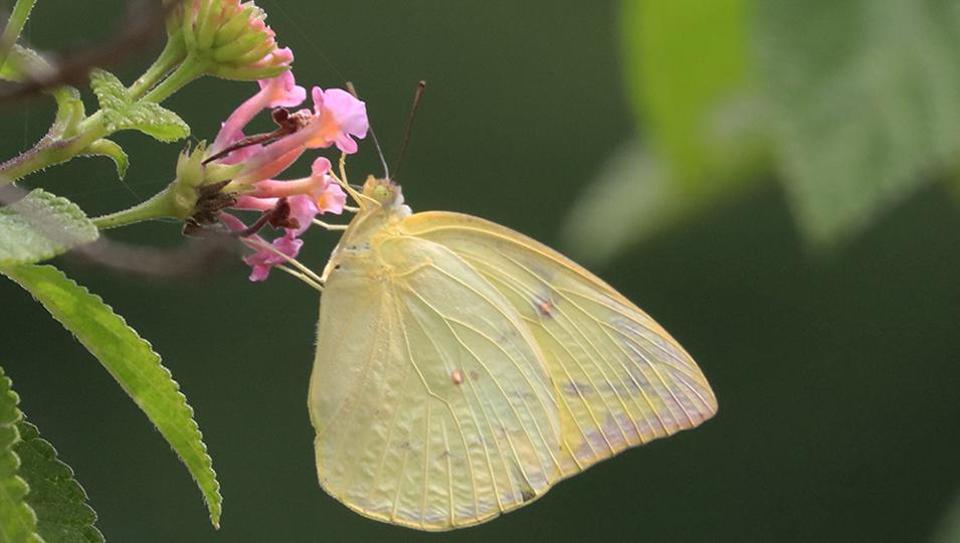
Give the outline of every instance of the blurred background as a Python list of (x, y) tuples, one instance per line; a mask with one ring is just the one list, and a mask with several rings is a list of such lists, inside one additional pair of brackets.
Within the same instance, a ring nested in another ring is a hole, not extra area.
[[(298, 83), (328, 87), (354, 81), (390, 158), (396, 154), (416, 81), (429, 83), (400, 180), (414, 210), (444, 209), (480, 215), (533, 236), (581, 261), (654, 316), (694, 355), (717, 392), (720, 414), (700, 428), (632, 450), (559, 485), (538, 502), (484, 525), (447, 534), (423, 534), (370, 521), (349, 511), (318, 488), (313, 461), (313, 435), (305, 405), (318, 305), (313, 291), (278, 273), (265, 284), (249, 284), (246, 267), (232, 260), (198, 280), (128, 277), (61, 258), (65, 271), (105, 299), (160, 352), (194, 408), (223, 487), (223, 529), (213, 532), (197, 488), (160, 436), (96, 361), (17, 286), (0, 281), (0, 360), (22, 398), (21, 408), (75, 470), (99, 516), (98, 526), (111, 541), (960, 541), (960, 395), (960, 280), (960, 176), (960, 5), (951, 0), (786, 0), (503, 2), (259, 0), (281, 44), (294, 48)], [(123, 183), (107, 159), (79, 159), (28, 179), (22, 186), (40, 186), (76, 201), (91, 215), (131, 206), (169, 183), (180, 144), (161, 145), (138, 133), (118, 135), (133, 162)], [(25, 35), (28, 44), (50, 53), (100, 43), (118, 32), (124, 1), (39, 0)], [(196, 139), (212, 139), (221, 121), (256, 85), (203, 79), (164, 103), (188, 121)], [(51, 104), (40, 99), (0, 108), (0, 158), (13, 156), (42, 136), (52, 116)], [(111, 238), (147, 246), (172, 247), (183, 243), (176, 223), (150, 223), (108, 233)], [(320, 269), (337, 238), (319, 231), (309, 235), (302, 261)], [(128, 83), (151, 62), (161, 40), (111, 67)], [(349, 166), (354, 178), (382, 171), (368, 141)]]

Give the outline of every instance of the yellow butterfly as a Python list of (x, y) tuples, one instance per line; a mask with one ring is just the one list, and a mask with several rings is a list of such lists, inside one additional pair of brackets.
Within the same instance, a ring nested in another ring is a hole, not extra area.
[(316, 433), (315, 448), (319, 482), (328, 493), (363, 516), (420, 530), (441, 531), (478, 524), (537, 499), (554, 484), (628, 448), (699, 425), (717, 411), (715, 395), (695, 362), (663, 328), (606, 283), (554, 250), (505, 227), (472, 216), (447, 212), (410, 213), (397, 183), (369, 177), (360, 193), (343, 184), (360, 205), (325, 267), (316, 354), (307, 404)]

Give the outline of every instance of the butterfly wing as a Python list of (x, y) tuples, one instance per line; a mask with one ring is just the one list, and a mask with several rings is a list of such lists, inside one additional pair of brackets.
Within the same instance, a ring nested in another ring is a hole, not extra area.
[(465, 260), (505, 297), (519, 314), (546, 357), (561, 415), (563, 451), (562, 472), (565, 477), (631, 447), (699, 425), (717, 411), (716, 399), (706, 379), (694, 361), (674, 339), (650, 317), (605, 282), (549, 247), (500, 225), (468, 215), (443, 212), (429, 212), (412, 215), (400, 224), (403, 232), (443, 245)]
[(550, 380), (533, 337), (514, 309), (495, 288), (450, 251), (434, 243), (413, 238), (394, 238), (377, 245), (373, 257), (343, 261), (330, 275), (322, 298), (317, 351), (307, 402), (317, 434), (315, 445), (319, 479), (325, 490), (357, 512), (376, 519), (426, 530), (442, 530), (478, 523), (520, 506), (546, 491), (560, 473), (559, 418)]

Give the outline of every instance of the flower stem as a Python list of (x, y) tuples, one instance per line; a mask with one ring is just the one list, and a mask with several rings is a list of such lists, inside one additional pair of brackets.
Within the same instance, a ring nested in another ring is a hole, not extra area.
[(165, 79), (157, 84), (148, 92), (142, 98), (142, 100), (158, 103), (162, 102), (183, 87), (203, 74), (203, 63), (197, 59), (192, 55), (188, 55), (186, 59)]
[(124, 226), (148, 220), (162, 218), (183, 218), (178, 215), (178, 210), (173, 193), (167, 188), (145, 201), (128, 209), (93, 218), (92, 223), (101, 230)]
[(19, 37), (29, 17), (29, 15), (35, 3), (35, 0), (17, 0), (3, 33), (0, 37), (0, 68), (2, 68), (13, 46)]
[(149, 91), (155, 87), (160, 80), (174, 69), (174, 67), (184, 59), (185, 55), (182, 48), (170, 41), (168, 41), (161, 53), (151, 66), (131, 85), (128, 91), (130, 99), (137, 100)]

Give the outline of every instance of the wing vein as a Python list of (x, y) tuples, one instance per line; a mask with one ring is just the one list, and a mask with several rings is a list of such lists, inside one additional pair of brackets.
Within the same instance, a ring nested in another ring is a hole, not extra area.
[[(448, 317), (434, 307), (414, 290), (408, 287), (408, 291), (438, 315), (457, 342), (485, 371), (496, 385), (513, 412), (515, 419), (531, 444), (535, 443), (519, 416), (519, 414), (496, 377), (482, 360), (463, 341), (450, 324), (454, 322), (472, 330), (483, 337), (483, 333), (468, 324)], [(509, 480), (513, 488), (514, 496), (521, 494), (512, 477), (510, 467), (506, 462), (507, 458), (500, 446), (496, 433), (487, 413), (487, 407), (481, 399), (472, 380), (465, 381), (472, 392), (484, 415), (484, 419), (491, 434)], [(505, 435), (514, 458), (519, 459), (515, 447), (507, 429), (499, 415), (491, 408), (490, 410)], [(501, 501), (495, 478), (491, 472), (498, 505), (501, 510), (506, 510)], [(521, 466), (521, 471), (529, 486), (529, 478)], [(546, 472), (541, 463), (541, 471)], [(534, 424), (539, 429), (540, 425)]]
[[(574, 340), (579, 348), (589, 357), (588, 351), (592, 350), (596, 357), (591, 357), (595, 362), (604, 380), (619, 402), (624, 413), (633, 426), (639, 438), (643, 440), (641, 431), (629, 408), (617, 388), (613, 383), (604, 367), (608, 370), (614, 371), (602, 353), (590, 339), (585, 331), (558, 306), (557, 314), (562, 317), (573, 327), (574, 333), (566, 326), (557, 321), (557, 323), (570, 338)], [(540, 322), (536, 322), (536, 324), (552, 337), (568, 356), (569, 360), (573, 361), (588, 380), (590, 384), (599, 394), (600, 389), (586, 370), (585, 366), (579, 360), (567, 347), (561, 339), (551, 332), (547, 326)], [(617, 452), (610, 442), (589, 405), (580, 393), (580, 396), (598, 428), (612, 454)], [(529, 290), (525, 293), (520, 291), (508, 282), (500, 278), (499, 282), (521, 296), (536, 296), (535, 292)], [(618, 420), (614, 417), (617, 428), (627, 446), (631, 441), (627, 436)], [(489, 266), (485, 266), (493, 274), (497, 274), (502, 278), (503, 274)], [(609, 411), (613, 412), (605, 398), (600, 395), (602, 401)], [(633, 379), (628, 369), (620, 362), (621, 368)], [(589, 350), (580, 340), (577, 335), (589, 345)], [(632, 402), (639, 407), (635, 397), (631, 397)], [(574, 304), (574, 306), (588, 317), (592, 317), (587, 314)], [(534, 273), (525, 267), (521, 267), (528, 273)], [(560, 363), (560, 366), (566, 369), (564, 364)], [(639, 391), (639, 385), (635, 383)]]
[(430, 433), (431, 411), (431, 406), (432, 400), (428, 398), (426, 405), (426, 421), (424, 431), (424, 441), (425, 445), (424, 450), (423, 475), (422, 493), (421, 497), (420, 512), (421, 526), (423, 526), (423, 522), (426, 516), (426, 501), (428, 488), (429, 474), (430, 444), (431, 438)]
[[(480, 514), (479, 495), (478, 483), (474, 471), (470, 454), (470, 449), (467, 443), (465, 434), (456, 413), (451, 405), (447, 403), (448, 408), (454, 421), (457, 425), (458, 430), (464, 449), (464, 453), (470, 473), (474, 496), (475, 515), (479, 518)], [(427, 331), (420, 319), (412, 310), (410, 313), (418, 326), (431, 343), (435, 351), (440, 357), (445, 359), (445, 355)], [(489, 451), (481, 438), (481, 443), (487, 463), (489, 474), (496, 488), (494, 475)], [(479, 432), (481, 426), (476, 413), (472, 405), (468, 403), (467, 406), (473, 419), (475, 425)], [(409, 355), (412, 360), (411, 348), (408, 341), (406, 347)]]

